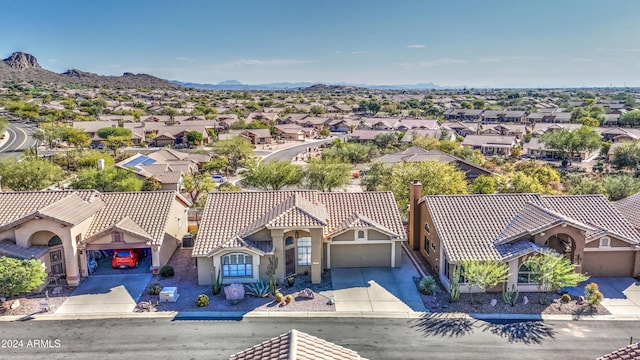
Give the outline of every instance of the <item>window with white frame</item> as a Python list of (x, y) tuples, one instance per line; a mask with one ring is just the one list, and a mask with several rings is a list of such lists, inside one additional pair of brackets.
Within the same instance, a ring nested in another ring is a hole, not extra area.
[(362, 241), (367, 239), (367, 231), (365, 230), (358, 230), (355, 232), (356, 236), (356, 241), (358, 240)]
[(610, 247), (610, 242), (611, 244), (610, 238), (606, 237), (604, 237), (599, 239), (599, 247), (605, 247), (603, 248)]
[(518, 284), (533, 284), (537, 283), (535, 280), (535, 275), (526, 264), (522, 264), (519, 268), (518, 275), (518, 281), (517, 279)]
[(302, 237), (297, 239), (297, 266), (307, 266), (311, 265), (311, 237)]
[(431, 253), (430, 252), (430, 244), (429, 240), (427, 236), (424, 236), (424, 248), (427, 254)]
[(253, 265), (252, 260), (252, 256), (247, 254), (239, 253), (232, 253), (226, 255), (222, 257), (222, 272), (224, 277), (249, 277), (253, 276), (252, 271)]

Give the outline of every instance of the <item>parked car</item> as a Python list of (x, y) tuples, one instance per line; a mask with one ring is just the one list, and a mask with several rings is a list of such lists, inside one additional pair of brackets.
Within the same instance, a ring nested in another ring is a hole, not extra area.
[(213, 174), (212, 179), (214, 182), (223, 183), (227, 181), (227, 178), (225, 176), (219, 175), (214, 175)]
[(98, 150), (102, 150), (104, 149), (104, 145), (102, 144), (98, 144), (97, 148)]
[(119, 250), (115, 250), (113, 256), (111, 264), (112, 264), (112, 268), (130, 268), (135, 267), (136, 269), (139, 265), (139, 260), (141, 256), (141, 253), (139, 249), (123, 249)]

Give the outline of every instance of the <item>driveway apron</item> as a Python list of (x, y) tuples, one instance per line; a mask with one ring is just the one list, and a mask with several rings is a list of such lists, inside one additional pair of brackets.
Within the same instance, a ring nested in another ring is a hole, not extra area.
[(331, 270), (333, 293), (337, 312), (401, 312), (426, 311), (423, 303), (415, 285), (413, 278), (419, 276), (418, 272), (403, 251), (401, 268), (348, 268)]
[(94, 314), (117, 313), (132, 312), (152, 276), (149, 272), (144, 274), (110, 275), (94, 275), (83, 281), (74, 291), (70, 296), (58, 309), (55, 314)]

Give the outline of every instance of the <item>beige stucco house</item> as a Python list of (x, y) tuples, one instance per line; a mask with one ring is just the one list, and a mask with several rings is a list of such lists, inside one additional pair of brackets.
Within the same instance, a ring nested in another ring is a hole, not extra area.
[(312, 283), (320, 283), (323, 269), (351, 267), (395, 267), (400, 265), (401, 253), (401, 243), (406, 240), (405, 231), (392, 192), (339, 193), (308, 191), (272, 191), (260, 192), (209, 193), (192, 254), (197, 260), (199, 285), (211, 284), (212, 275), (221, 271), (225, 283), (238, 282), (253, 282), (266, 279), (269, 259), (279, 259), (275, 277), (281, 282), (290, 274), (310, 273)]
[(49, 274), (65, 277), (69, 285), (77, 286), (83, 277), (89, 277), (88, 263), (93, 251), (137, 248), (148, 249), (152, 256), (152, 270), (156, 270), (167, 263), (183, 236), (187, 231), (187, 213), (190, 203), (175, 191), (108, 193), (102, 193), (91, 190), (74, 191), (0, 192), (0, 255), (22, 258), (36, 258), (42, 260)]
[[(628, 277), (640, 275), (640, 236), (631, 223), (602, 195), (551, 196), (536, 194), (446, 195), (421, 196), (422, 186), (416, 181), (410, 186), (409, 243), (411, 248), (418, 250), (437, 272), (444, 285), (448, 287), (453, 278), (453, 266), (467, 260), (494, 260), (509, 264), (509, 275), (507, 286), (515, 285), (521, 291), (535, 291), (536, 287), (530, 272), (523, 263), (528, 255), (544, 250), (551, 249), (569, 258), (575, 266), (576, 271), (592, 276)], [(462, 284), (461, 291), (469, 291), (467, 287)]]

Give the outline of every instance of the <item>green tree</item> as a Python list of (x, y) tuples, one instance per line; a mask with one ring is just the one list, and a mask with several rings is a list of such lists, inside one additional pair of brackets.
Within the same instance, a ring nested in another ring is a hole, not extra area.
[(98, 160), (103, 159), (105, 167), (111, 167), (114, 163), (114, 159), (110, 155), (98, 150), (91, 150), (87, 151), (81, 152), (76, 162), (77, 166), (80, 168), (97, 168), (98, 164)]
[(215, 142), (212, 146), (215, 153), (216, 154), (227, 159), (227, 167), (231, 172), (235, 172), (244, 160), (248, 159), (253, 153), (253, 148), (249, 140), (238, 136), (234, 136), (229, 139), (222, 140)]
[(536, 283), (538, 290), (540, 304), (546, 304), (547, 300), (547, 291), (557, 292), (562, 287), (576, 286), (581, 282), (585, 281), (589, 278), (582, 274), (575, 272), (575, 268), (571, 261), (562, 255), (550, 250), (528, 257), (523, 264), (533, 273), (533, 279)]
[(117, 150), (120, 148), (128, 146), (132, 146), (133, 142), (132, 143), (131, 137), (123, 136), (110, 136), (105, 140), (103, 141), (104, 145), (108, 148), (112, 148), (114, 152), (114, 156), (117, 155)]
[(354, 164), (367, 162), (370, 158), (369, 154), (371, 147), (363, 144), (355, 143), (340, 143), (322, 152), (322, 158), (336, 162), (348, 162)]
[(508, 265), (505, 263), (500, 263), (497, 261), (491, 261), (469, 260), (462, 263), (464, 277), (466, 282), (470, 287), (470, 295), (472, 305), (473, 303), (473, 299), (471, 295), (475, 286), (482, 292), (499, 284), (506, 281), (508, 276)]
[(621, 126), (625, 126), (632, 127), (640, 126), (640, 110), (634, 110), (628, 112), (624, 114), (619, 117), (618, 122)]
[(623, 145), (615, 149), (614, 154), (614, 158), (611, 163), (618, 168), (628, 168), (633, 170), (637, 169), (640, 164), (640, 141), (634, 141)]
[(349, 183), (351, 165), (348, 164), (325, 159), (311, 159), (305, 171), (306, 185), (308, 188), (322, 191), (331, 191)]
[(61, 139), (68, 144), (73, 146), (77, 148), (87, 147), (90, 143), (90, 139), (89, 135), (79, 128), (69, 127), (70, 126), (65, 126), (62, 131), (61, 135)]
[(384, 178), (378, 190), (388, 190), (393, 192), (399, 209), (405, 214), (409, 201), (409, 185), (413, 179), (418, 179), (423, 185), (423, 195), (451, 194), (466, 194), (468, 186), (466, 179), (465, 173), (459, 170), (453, 164), (447, 164), (437, 161), (412, 162), (393, 164), (391, 176)]
[(46, 276), (43, 263), (36, 259), (21, 260), (4, 256), (0, 256), (0, 294), (6, 297), (30, 292), (44, 283)]
[(136, 174), (130, 171), (113, 167), (109, 167), (102, 170), (91, 168), (82, 169), (78, 172), (77, 177), (71, 184), (71, 188), (76, 189), (94, 189), (103, 192), (117, 192), (140, 191), (144, 183)]
[(310, 107), (310, 112), (315, 116), (322, 115), (320, 114), (325, 114), (326, 111), (324, 107), (319, 105), (314, 105)]
[[(522, 172), (516, 172), (514, 176), (508, 181), (499, 186), (499, 192), (504, 193), (539, 193), (544, 192), (544, 188), (542, 184), (534, 177), (526, 174)], [(506, 187), (504, 186), (506, 183)]]
[(105, 139), (109, 138), (111, 136), (117, 136), (128, 137), (130, 140), (132, 136), (132, 131), (129, 129), (118, 127), (105, 127), (107, 128), (102, 128), (97, 131), (97, 134), (100, 138)]
[(488, 175), (480, 175), (471, 182), (470, 189), (470, 193), (477, 194), (494, 194), (497, 190), (497, 185), (494, 176)]
[(198, 173), (194, 173), (196, 174), (188, 175), (183, 177), (183, 184), (185, 192), (189, 193), (190, 199), (192, 203), (196, 207), (203, 207), (205, 203), (208, 193), (213, 191), (215, 184), (211, 178), (208, 174)]
[(568, 173), (563, 178), (563, 185), (567, 190), (569, 194), (574, 195), (599, 194), (605, 193), (604, 187), (599, 179), (600, 178), (594, 178), (588, 177), (584, 174), (578, 174)]
[(574, 130), (560, 129), (547, 132), (541, 136), (541, 141), (549, 148), (559, 151), (563, 154), (563, 158), (567, 158), (567, 156), (574, 156), (577, 152), (589, 150), (592, 151), (600, 148), (602, 143), (601, 136), (594, 130), (590, 127), (586, 126), (582, 126), (579, 128)]
[(640, 178), (637, 178), (630, 174), (619, 174), (617, 175), (611, 175), (603, 177), (603, 182), (604, 192), (609, 200), (616, 201), (625, 198), (638, 192), (640, 192)]
[(199, 145), (201, 144), (203, 140), (203, 134), (197, 131), (190, 131), (186, 133), (186, 137), (189, 144)]
[(485, 105), (485, 100), (481, 99), (475, 99), (472, 103), (474, 109), (484, 109)]
[(64, 174), (63, 170), (58, 166), (48, 161), (34, 157), (32, 158), (26, 158), (20, 161), (13, 159), (0, 161), (0, 182), (3, 189), (8, 188), (15, 191), (23, 191), (40, 190), (45, 189), (63, 178)]
[(370, 167), (366, 174), (362, 177), (361, 181), (361, 185), (365, 188), (366, 191), (377, 191), (382, 190), (383, 184), (386, 179), (392, 176), (393, 171), (392, 167), (384, 165), (380, 163), (373, 163)]
[(260, 161), (262, 162), (252, 161), (246, 166), (246, 170), (242, 172), (243, 179), (242, 181), (244, 185), (255, 187), (262, 190), (280, 190), (285, 187), (300, 184), (304, 176), (304, 173), (301, 167), (284, 160), (275, 160), (270, 162)]
[(150, 177), (145, 179), (141, 188), (141, 191), (157, 191), (161, 189), (162, 188), (162, 184), (160, 182), (156, 177), (152, 176)]

